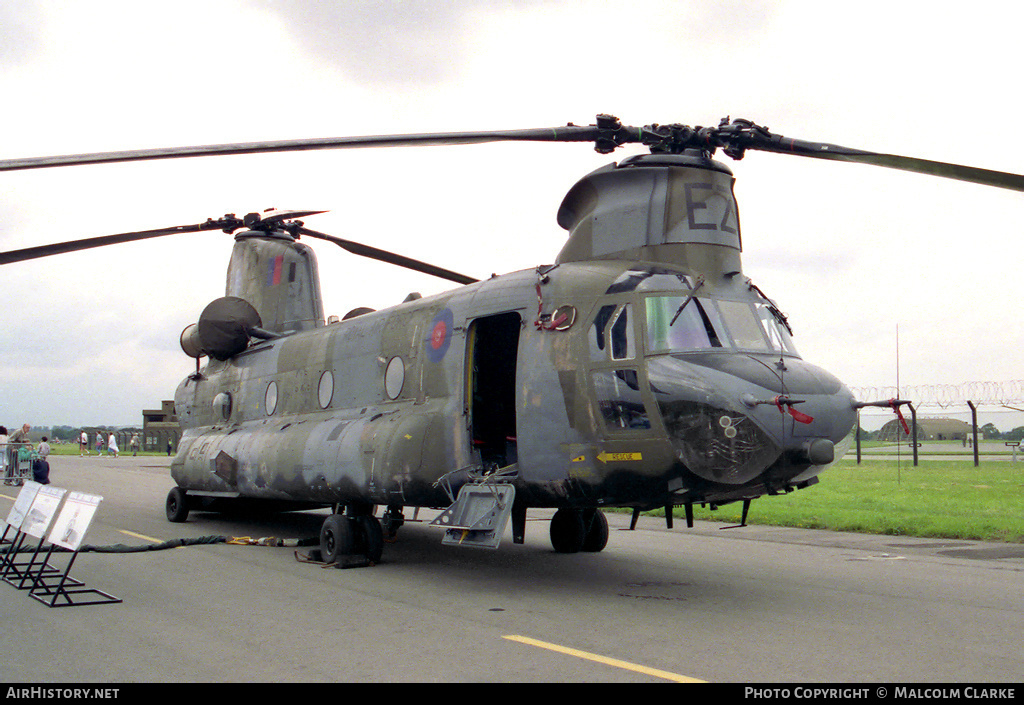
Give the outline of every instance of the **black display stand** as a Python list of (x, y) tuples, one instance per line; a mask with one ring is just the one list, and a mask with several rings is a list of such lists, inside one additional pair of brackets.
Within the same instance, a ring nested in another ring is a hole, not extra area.
[[(33, 598), (49, 607), (59, 607), (85, 605), (121, 603), (121, 599), (97, 589), (84, 587), (84, 583), (69, 576), (70, 570), (80, 551), (76, 550), (72, 554), (63, 573), (58, 576), (40, 574), (33, 577), (33, 581), (29, 594)], [(54, 550), (55, 546), (51, 544), (45, 563), (47, 563)]]
[(44, 539), (40, 539), (36, 548), (27, 562), (17, 560), (27, 535), (19, 530), (9, 549), (4, 555), (3, 572), (0, 576), (3, 581), (20, 589), (26, 589), (32, 586), (25, 583), (30, 579), (40, 579), (57, 574), (59, 570), (44, 560), (36, 568), (36, 562), (42, 547)]
[[(81, 542), (102, 497), (72, 491), (65, 501), (60, 515), (53, 521), (57, 508), (68, 492), (58, 488), (45, 488), (35, 483), (26, 483), (24, 501), (16, 501), (19, 511), (12, 510), (0, 542), (1, 547), (13, 527), (17, 532), (4, 549), (0, 547), (0, 578), (20, 590), (28, 590), (31, 597), (50, 607), (121, 603), (122, 600), (101, 590), (84, 587), (84, 583), (70, 576), (70, 571), (78, 555)], [(18, 559), (28, 535), (38, 539), (38, 544), (27, 562)], [(69, 552), (70, 558), (62, 572), (50, 562), (57, 550)], [(53, 523), (48, 539), (44, 533)], [(43, 547), (48, 541), (50, 547), (43, 553)]]

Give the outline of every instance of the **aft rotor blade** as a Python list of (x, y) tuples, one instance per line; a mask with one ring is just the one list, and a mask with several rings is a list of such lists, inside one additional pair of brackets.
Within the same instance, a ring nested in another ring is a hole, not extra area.
[(411, 134), (286, 140), (122, 151), (16, 159), (0, 160), (0, 171), (9, 171), (118, 162), (127, 162), (194, 157), (354, 148), (456, 145), (508, 141), (581, 142), (593, 141), (604, 134), (605, 130), (596, 126), (580, 126), (570, 125), (562, 127), (504, 131)]
[(141, 231), (137, 231), (57, 243), (4, 252), (0, 252), (0, 265), (7, 264), (88, 249), (169, 235), (225, 228), (229, 224), (224, 220), (210, 220), (204, 223)]
[(471, 284), (480, 280), (459, 273), (391, 252), (363, 244), (339, 238), (302, 227), (298, 229), (298, 233), (332, 242), (338, 245), (351, 253), (441, 278), (461, 284)]

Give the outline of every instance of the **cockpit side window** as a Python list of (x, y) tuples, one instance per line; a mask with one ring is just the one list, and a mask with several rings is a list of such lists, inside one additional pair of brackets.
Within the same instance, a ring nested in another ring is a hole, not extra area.
[(781, 314), (773, 305), (758, 303), (753, 304), (759, 320), (773, 351), (781, 350), (798, 357), (798, 353), (788, 326)]
[(610, 329), (611, 351), (614, 360), (632, 359), (635, 355), (635, 344), (631, 316), (632, 304), (624, 304)]
[(615, 304), (609, 304), (601, 307), (595, 319), (588, 337), (589, 343), (590, 355), (591, 361), (601, 361), (608, 358), (605, 330), (616, 308)]
[(633, 304), (618, 304), (602, 305), (594, 321), (589, 338), (590, 357), (591, 361), (624, 360), (636, 357), (636, 344), (632, 318)]
[(595, 370), (591, 376), (597, 405), (606, 426), (609, 430), (624, 431), (651, 428), (651, 422), (642, 398), (637, 372), (631, 369), (613, 370)]

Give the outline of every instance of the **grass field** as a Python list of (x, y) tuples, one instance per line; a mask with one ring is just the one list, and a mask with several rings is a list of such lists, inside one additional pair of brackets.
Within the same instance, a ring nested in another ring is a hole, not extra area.
[[(748, 524), (762, 524), (878, 534), (965, 539), (1024, 543), (1024, 463), (1001, 461), (982, 462), (978, 468), (970, 461), (925, 461), (914, 467), (909, 461), (867, 460), (858, 466), (855, 461), (843, 460), (821, 474), (819, 484), (787, 495), (761, 498), (751, 503)], [(714, 510), (695, 506), (694, 518), (739, 523), (742, 505), (735, 503)], [(677, 515), (682, 517), (682, 508), (677, 508)]]
[[(51, 454), (61, 456), (79, 456), (79, 450), (78, 445), (73, 443), (67, 443), (63, 444), (51, 444)], [(167, 457), (166, 451), (139, 451), (137, 455), (144, 456), (162, 456)], [(124, 455), (131, 456), (133, 452), (129, 449), (120, 448), (119, 451), (120, 455)], [(91, 457), (96, 457), (95, 445), (90, 448)], [(107, 456), (106, 448), (104, 445), (103, 456)]]

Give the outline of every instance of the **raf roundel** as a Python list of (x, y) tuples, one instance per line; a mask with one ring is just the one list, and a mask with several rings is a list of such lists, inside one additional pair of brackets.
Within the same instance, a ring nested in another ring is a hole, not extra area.
[(440, 362), (444, 357), (450, 345), (453, 325), (453, 316), (452, 311), (446, 308), (435, 315), (428, 329), (428, 335), (426, 341), (426, 348), (429, 360), (433, 362)]

